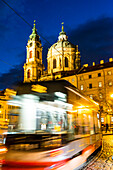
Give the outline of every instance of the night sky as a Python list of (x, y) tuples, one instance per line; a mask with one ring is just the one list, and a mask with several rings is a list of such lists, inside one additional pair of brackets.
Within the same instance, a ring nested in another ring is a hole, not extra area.
[(90, 66), (94, 60), (98, 65), (101, 59), (108, 63), (109, 58), (113, 56), (113, 0), (4, 0), (0, 0), (0, 90), (5, 89), (3, 88), (11, 87), (14, 82), (23, 80), (23, 66), (26, 59), (26, 47), (29, 36), (32, 32), (33, 23), (36, 19), (36, 25), (37, 31), (40, 37), (43, 47), (43, 62), (46, 67), (46, 62), (47, 50), (51, 45), (57, 41), (59, 33), (61, 30), (61, 23), (64, 22), (64, 30), (68, 36), (68, 40), (72, 43), (79, 46), (79, 50), (81, 53), (81, 63), (84, 64), (88, 63)]

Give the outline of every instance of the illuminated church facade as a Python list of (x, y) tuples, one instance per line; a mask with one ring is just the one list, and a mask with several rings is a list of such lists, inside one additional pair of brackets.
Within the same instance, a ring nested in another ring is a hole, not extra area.
[(68, 41), (68, 38), (65, 32), (64, 31), (64, 27), (62, 23), (61, 33), (60, 31), (58, 38), (58, 41), (51, 46), (48, 50), (47, 59), (47, 69), (48, 70), (44, 71), (44, 66), (42, 63), (42, 45), (36, 30), (35, 24), (34, 22), (34, 26), (32, 30), (32, 34), (29, 37), (29, 39), (27, 45), (27, 55), (26, 62), (24, 65), (24, 82), (29, 82), (42, 81), (51, 80), (55, 79), (62, 78), (62, 73), (71, 71), (79, 69), (81, 64), (80, 63), (80, 53), (78, 50), (78, 46), (76, 45), (74, 45)]
[(64, 79), (68, 81), (75, 86), (82, 92), (86, 95), (98, 102), (99, 102), (100, 106), (101, 113), (101, 118), (102, 124), (106, 124), (107, 122), (112, 128), (113, 124), (113, 109), (112, 111), (113, 106), (113, 102), (110, 96), (113, 94), (113, 58), (110, 58), (108, 62), (106, 64), (102, 59), (98, 65), (96, 65), (94, 61), (92, 66), (88, 66), (88, 64), (81, 66), (80, 53), (78, 49), (78, 45), (73, 45), (70, 41), (69, 43), (68, 38), (67, 36), (65, 31), (64, 33), (64, 27), (62, 23), (62, 26), (61, 31), (59, 34), (57, 42), (52, 45), (48, 50), (47, 57), (47, 69), (45, 72), (45, 68), (42, 62), (42, 45), (38, 35), (36, 27), (34, 22), (34, 26), (32, 30), (32, 34), (29, 37), (29, 39), (27, 45), (27, 53), (26, 62), (23, 67), (24, 67), (24, 83), (43, 81), (48, 81), (60, 79)]

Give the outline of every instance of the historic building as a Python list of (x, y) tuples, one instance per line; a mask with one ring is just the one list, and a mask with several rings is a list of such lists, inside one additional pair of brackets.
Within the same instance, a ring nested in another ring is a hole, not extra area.
[(42, 81), (55, 79), (62, 78), (66, 72), (79, 69), (80, 67), (80, 53), (78, 50), (78, 46), (76, 45), (74, 45), (68, 41), (68, 38), (65, 32), (64, 31), (64, 27), (62, 23), (62, 28), (60, 34), (59, 32), (58, 41), (49, 48), (47, 56), (47, 69), (48, 70), (44, 71), (44, 66), (42, 63), (42, 47), (40, 39), (39, 41), (39, 36), (37, 33), (37, 31), (34, 22), (34, 26), (32, 30), (32, 34), (28, 37), (30, 37), (27, 44), (27, 57), (26, 62), (24, 65), (24, 82), (37, 81)]
[(41, 42), (34, 23), (34, 26), (32, 30), (32, 34), (29, 37), (29, 39), (27, 45), (27, 57), (26, 62), (24, 65), (24, 82), (31, 82), (46, 81), (51, 80), (64, 79), (68, 81), (74, 85), (86, 95), (98, 102), (99, 102), (100, 106), (101, 116), (102, 125), (107, 123), (110, 125), (108, 126), (113, 126), (113, 114), (112, 116), (113, 101), (110, 95), (113, 94), (113, 59), (111, 58), (110, 57), (109, 62), (105, 63), (102, 59), (100, 63), (100, 64), (95, 65), (94, 61), (92, 66), (88, 66), (88, 64), (81, 66), (80, 55), (80, 53), (78, 49), (78, 45), (74, 45), (68, 41), (68, 38), (64, 29), (63, 22), (62, 25), (61, 32), (60, 32), (58, 37), (58, 41), (51, 46), (48, 50), (47, 57), (47, 69), (48, 70), (44, 71), (44, 66), (42, 62), (42, 47)]
[(24, 65), (24, 82), (37, 81), (43, 74), (44, 69), (44, 65), (42, 63), (42, 45), (40, 40), (39, 39), (39, 35), (37, 33), (36, 26), (35, 28), (35, 24), (34, 22), (34, 26), (32, 30), (32, 34), (29, 37), (29, 39), (27, 45), (27, 54), (26, 63)]
[[(9, 122), (13, 125), (14, 124), (17, 122), (17, 118), (16, 114), (13, 114), (13, 110), (16, 110), (16, 106), (14, 106), (8, 105), (8, 101), (11, 100), (11, 96), (15, 96), (16, 95), (16, 91), (15, 91), (11, 89), (6, 89), (2, 91), (0, 91), (0, 135), (3, 131), (7, 130)], [(9, 116), (9, 110), (11, 114)]]
[(78, 87), (81, 91), (92, 99), (98, 102), (99, 102), (100, 106), (101, 113), (101, 121), (103, 125), (107, 123), (111, 127), (113, 127), (113, 110), (112, 112), (113, 106), (113, 101), (112, 97), (113, 91), (113, 59), (111, 58), (110, 57), (109, 62), (105, 63), (104, 62), (102, 59), (100, 62), (100, 64), (95, 65), (95, 63), (93, 63), (93, 66), (84, 65), (77, 75)]

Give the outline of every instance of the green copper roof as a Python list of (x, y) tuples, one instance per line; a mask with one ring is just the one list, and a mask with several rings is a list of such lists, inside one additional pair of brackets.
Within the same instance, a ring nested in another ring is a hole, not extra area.
[(34, 21), (34, 25), (32, 30), (32, 34), (29, 36), (31, 40), (34, 39), (39, 40), (39, 35), (37, 33), (36, 24), (35, 23), (35, 19)]

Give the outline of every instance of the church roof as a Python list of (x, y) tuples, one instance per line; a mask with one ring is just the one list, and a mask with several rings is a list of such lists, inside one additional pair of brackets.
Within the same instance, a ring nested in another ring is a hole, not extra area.
[(30, 40), (34, 39), (38, 41), (39, 41), (39, 35), (37, 34), (37, 30), (35, 24), (36, 26), (35, 21), (34, 19), (34, 26), (32, 30), (32, 34), (29, 36)]
[(111, 62), (104, 63), (102, 64), (98, 64), (94, 66), (90, 66), (86, 67), (83, 66), (81, 70), (80, 70), (78, 74), (84, 73), (87, 72), (95, 71), (107, 68), (113, 67), (113, 61)]
[(64, 28), (63, 24), (65, 23), (62, 23), (62, 25), (61, 32), (59, 34), (58, 41), (51, 46), (50, 48), (62, 48), (60, 47), (67, 48), (75, 48), (77, 47), (68, 41), (68, 37), (67, 36), (65, 31), (64, 33)]
[(75, 48), (75, 45), (74, 45), (67, 40), (63, 40), (65, 41), (58, 41), (51, 46), (52, 47), (61, 48), (59, 47), (68, 48)]

